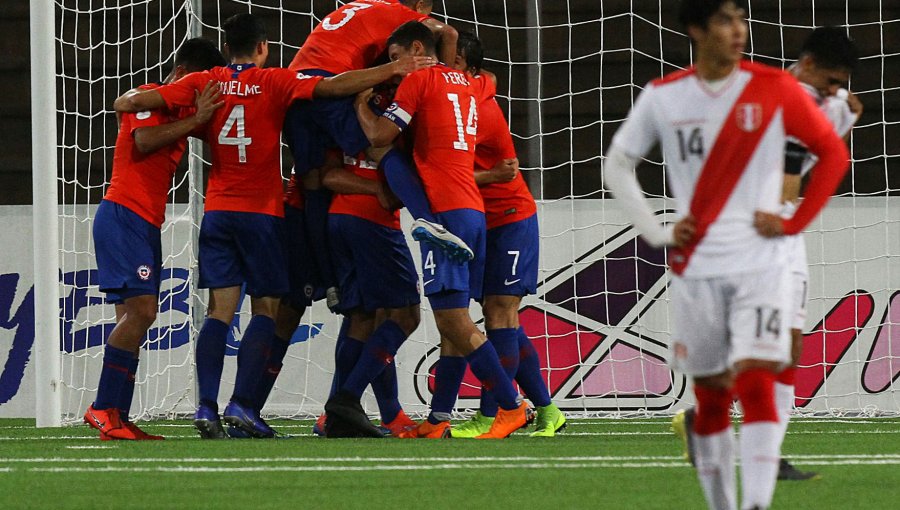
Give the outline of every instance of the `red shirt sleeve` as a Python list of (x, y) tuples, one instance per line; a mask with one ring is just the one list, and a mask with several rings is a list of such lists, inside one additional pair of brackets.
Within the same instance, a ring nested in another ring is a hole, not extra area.
[(812, 169), (809, 182), (804, 195), (804, 199), (792, 218), (783, 221), (784, 234), (791, 235), (801, 232), (823, 208), (842, 180), (848, 169), (849, 153), (845, 144), (836, 133), (828, 120), (809, 96), (792, 77), (787, 76), (782, 88), (784, 123), (787, 134), (801, 140), (818, 159), (818, 163)]
[(196, 98), (195, 91), (202, 91), (204, 86), (213, 78), (207, 70), (202, 72), (192, 73), (171, 84), (164, 85), (157, 89), (165, 101), (168, 108), (173, 109), (179, 106), (190, 106), (194, 105)]
[(282, 91), (281, 97), (285, 98), (288, 105), (296, 100), (309, 100), (313, 98), (315, 86), (324, 78), (320, 76), (311, 76), (296, 72), (285, 68), (286, 69), (279, 69), (273, 74), (277, 87)]

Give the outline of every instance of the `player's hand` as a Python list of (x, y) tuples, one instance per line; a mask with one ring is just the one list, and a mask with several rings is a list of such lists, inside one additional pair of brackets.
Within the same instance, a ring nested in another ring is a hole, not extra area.
[(779, 237), (783, 235), (783, 220), (779, 215), (762, 211), (756, 211), (754, 217), (754, 221), (753, 225), (756, 230), (761, 236), (769, 238)]
[(434, 57), (428, 56), (413, 56), (407, 55), (391, 63), (394, 75), (405, 76), (415, 71), (435, 65), (437, 61)]
[(519, 162), (517, 158), (511, 158), (509, 159), (504, 159), (497, 163), (491, 170), (494, 182), (503, 183), (509, 182), (516, 178), (519, 172)]
[(683, 247), (691, 243), (694, 239), (696, 232), (696, 220), (691, 214), (681, 219), (674, 225), (673, 234), (674, 247)]
[(859, 117), (862, 115), (864, 107), (862, 103), (859, 99), (857, 95), (849, 91), (848, 92), (846, 100), (851, 111), (853, 113)]
[(196, 108), (195, 117), (199, 124), (204, 124), (209, 121), (215, 111), (224, 105), (224, 100), (221, 100), (221, 93), (217, 82), (211, 80), (207, 83), (202, 92), (195, 92), (196, 96), (195, 104)]
[(403, 203), (399, 199), (388, 186), (387, 183), (382, 183), (376, 195), (380, 205), (387, 211), (394, 211), (403, 207)]
[(354, 106), (358, 107), (362, 105), (367, 105), (371, 98), (374, 94), (374, 90), (371, 88), (365, 90), (358, 93), (355, 98), (354, 102)]

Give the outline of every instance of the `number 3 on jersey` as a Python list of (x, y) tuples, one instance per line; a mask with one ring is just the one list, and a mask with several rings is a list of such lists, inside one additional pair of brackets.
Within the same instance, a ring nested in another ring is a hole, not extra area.
[[(245, 136), (245, 116), (244, 105), (235, 105), (231, 111), (218, 136), (217, 142), (221, 145), (233, 145), (238, 147), (239, 163), (247, 163), (246, 147), (252, 143), (252, 139)], [(233, 127), (235, 130), (235, 136), (228, 136)]]
[(447, 94), (448, 100), (452, 103), (454, 110), (454, 114), (457, 126), (458, 134), (458, 139), (452, 143), (455, 150), (468, 151), (468, 144), (465, 139), (466, 134), (474, 136), (477, 134), (477, 106), (475, 97), (471, 95), (467, 121), (464, 129), (463, 123), (461, 107), (458, 94), (452, 93)]

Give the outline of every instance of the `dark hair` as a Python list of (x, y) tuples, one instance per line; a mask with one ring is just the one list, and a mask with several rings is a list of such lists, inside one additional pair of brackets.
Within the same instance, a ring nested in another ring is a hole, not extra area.
[[(406, 5), (406, 6), (411, 8), (420, 0), (400, 0), (402, 4)], [(428, 7), (431, 7), (433, 4), (433, 0), (423, 0), (424, 4)]]
[(695, 26), (706, 29), (710, 18), (725, 4), (730, 2), (743, 9), (745, 3), (741, 0), (682, 0), (679, 11), (679, 21), (685, 29), (691, 26)]
[(410, 48), (415, 41), (421, 42), (425, 48), (426, 54), (431, 55), (435, 53), (436, 47), (432, 32), (423, 24), (417, 21), (411, 21), (405, 23), (396, 29), (390, 36), (387, 42), (388, 46), (396, 44), (404, 48)]
[(225, 40), (231, 57), (244, 57), (253, 55), (257, 44), (261, 42), (267, 41), (267, 34), (265, 26), (261, 18), (248, 13), (234, 15), (229, 18), (221, 25), (225, 33)]
[(203, 71), (218, 66), (225, 66), (227, 62), (217, 47), (211, 41), (201, 38), (193, 38), (185, 41), (177, 51), (175, 55), (175, 66), (182, 66), (189, 72)]
[(817, 66), (827, 69), (845, 69), (851, 71), (855, 69), (858, 58), (856, 46), (843, 29), (838, 27), (826, 26), (814, 30), (806, 40), (801, 48), (801, 56), (808, 55), (812, 57)]
[(473, 33), (469, 31), (458, 31), (457, 54), (465, 59), (467, 68), (474, 68), (477, 74), (482, 68), (484, 56), (482, 43), (478, 37)]

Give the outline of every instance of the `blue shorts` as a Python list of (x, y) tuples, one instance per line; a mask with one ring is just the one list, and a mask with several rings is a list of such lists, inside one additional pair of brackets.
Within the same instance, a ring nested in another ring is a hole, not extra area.
[(126, 207), (111, 201), (103, 200), (98, 207), (93, 224), (93, 234), (99, 284), (99, 290), (107, 294), (107, 302), (120, 303), (124, 300), (135, 296), (159, 294), (162, 263), (160, 229)]
[(288, 283), (285, 259), (284, 219), (267, 214), (229, 211), (210, 211), (205, 213), (201, 225), (199, 240), (199, 287), (204, 288), (226, 288), (246, 284), (246, 294), (255, 297), (281, 297), (288, 293)]
[[(309, 101), (295, 101), (286, 114), (283, 132), (294, 158), (294, 172), (299, 176), (305, 175), (308, 171), (324, 166), (326, 149), (339, 147), (346, 154), (357, 155), (371, 144), (360, 126), (353, 104), (355, 96), (341, 98), (320, 98)], [(319, 70), (303, 70), (304, 74), (316, 76), (332, 76), (334, 74)]]
[(420, 303), (418, 277), (411, 254), (402, 231), (386, 227), (359, 217), (345, 214), (329, 214), (329, 239), (333, 263), (341, 295), (339, 311), (345, 313), (355, 309), (361, 309), (371, 312), (381, 308), (400, 308)]
[(319, 281), (316, 261), (313, 255), (306, 228), (304, 210), (285, 204), (286, 260), (289, 285), (289, 290), (284, 299), (296, 310), (300, 310), (311, 305), (314, 300), (318, 300), (324, 298), (324, 289), (317, 287), (315, 283)]
[(481, 299), (485, 265), (486, 237), (486, 228), (485, 217), (482, 212), (470, 209), (457, 209), (435, 214), (435, 221), (464, 241), (474, 251), (474, 258), (467, 263), (460, 264), (447, 258), (443, 252), (425, 243), (420, 243), (422, 266), (424, 294), (429, 297), (433, 309), (467, 308), (470, 299)]
[(536, 293), (539, 256), (539, 239), (537, 214), (525, 219), (487, 230), (487, 238), (486, 258), (484, 274), (483, 295), (503, 295), (522, 296)]

